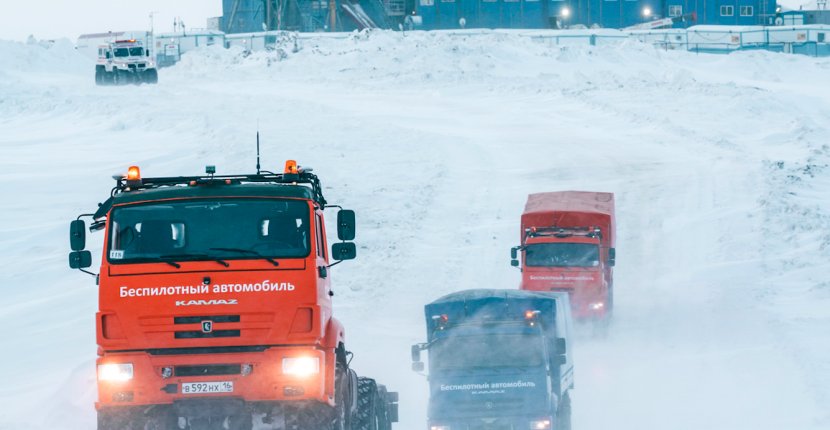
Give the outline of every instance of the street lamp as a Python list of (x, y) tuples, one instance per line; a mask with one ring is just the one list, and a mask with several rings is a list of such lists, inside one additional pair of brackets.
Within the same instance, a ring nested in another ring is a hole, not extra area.
[(652, 15), (652, 11), (650, 7), (649, 6), (645, 6), (642, 11), (643, 17), (646, 18), (650, 18)]

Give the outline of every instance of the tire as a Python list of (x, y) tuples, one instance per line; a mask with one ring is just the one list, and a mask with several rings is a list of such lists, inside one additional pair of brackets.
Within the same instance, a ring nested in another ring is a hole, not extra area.
[(146, 71), (145, 70), (143, 77), (143, 82), (150, 84), (157, 84), (158, 82), (158, 73), (156, 69), (151, 69)]
[(351, 430), (381, 430), (379, 424), (379, 406), (382, 407), (379, 401), (377, 385), (373, 379), (361, 377), (358, 380), (358, 400), (356, 416)]
[(105, 76), (106, 72), (104, 68), (102, 67), (96, 67), (95, 72), (95, 81), (96, 85), (104, 85), (105, 83)]
[(564, 396), (557, 412), (557, 423), (556, 430), (571, 430), (571, 403), (569, 394), (565, 393)]
[(116, 70), (115, 72), (116, 84), (121, 85), (132, 83), (134, 78), (132, 74), (128, 71), (122, 70)]

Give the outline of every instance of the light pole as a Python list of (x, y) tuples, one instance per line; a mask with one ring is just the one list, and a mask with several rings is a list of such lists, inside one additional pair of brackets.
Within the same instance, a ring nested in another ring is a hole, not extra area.
[(155, 61), (156, 58), (155, 53), (154, 26), (154, 15), (158, 13), (158, 11), (149, 11), (150, 27), (150, 46), (147, 48), (153, 53), (152, 57)]

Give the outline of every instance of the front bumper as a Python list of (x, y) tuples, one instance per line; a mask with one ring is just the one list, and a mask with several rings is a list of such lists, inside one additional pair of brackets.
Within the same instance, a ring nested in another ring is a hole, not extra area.
[[(272, 347), (260, 352), (173, 355), (154, 355), (144, 352), (106, 354), (98, 359), (98, 364), (113, 363), (131, 363), (133, 367), (133, 378), (126, 381), (98, 381), (98, 401), (95, 408), (126, 407), (142, 405), (171, 405), (175, 403), (199, 400), (235, 399), (249, 403), (254, 402), (313, 401), (330, 405), (334, 404), (334, 374), (333, 355), (312, 347)], [(317, 357), (319, 361), (319, 373), (304, 378), (283, 374), (282, 363), (285, 357)], [(222, 383), (223, 389), (232, 388), (229, 392), (184, 393), (183, 386), (188, 383)], [(240, 369), (250, 364), (251, 373), (246, 375)], [(164, 378), (165, 369), (172, 370), (168, 377)]]
[(552, 417), (548, 416), (531, 417), (525, 416), (513, 416), (509, 417), (458, 418), (443, 420), (430, 420), (427, 430), (529, 430), (533, 430), (533, 423), (546, 420), (550, 425), (542, 430), (556, 430)]

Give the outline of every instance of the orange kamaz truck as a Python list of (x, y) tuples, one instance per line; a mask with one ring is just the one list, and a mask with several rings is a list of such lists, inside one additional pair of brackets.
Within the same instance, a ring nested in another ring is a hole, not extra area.
[(103, 254), (98, 275), (99, 311), (96, 316), (98, 400), (96, 404), (99, 430), (212, 430), (287, 429), (304, 430), (389, 430), (397, 418), (397, 396), (369, 378), (358, 377), (350, 365), (352, 355), (347, 348), (344, 326), (333, 317), (330, 266), (355, 257), (355, 212), (337, 207), (337, 235), (341, 241), (328, 250), (324, 213), (332, 208), (323, 197), (323, 188), (317, 176), (290, 160), (282, 173), (260, 172), (255, 174), (218, 176), (210, 165), (203, 176), (142, 178), (138, 167), (131, 167), (125, 176), (118, 176), (109, 198), (92, 214), (81, 215), (70, 225), (70, 267), (90, 273), (91, 252), (86, 250), (86, 218), (91, 218), (90, 231), (103, 231)]
[[(608, 322), (613, 309), (613, 268), (616, 260), (615, 243), (615, 211), (613, 194), (600, 192), (565, 191), (530, 194), (521, 218), (520, 245), (511, 249), (511, 264), (522, 269), (522, 280), (519, 289), (534, 291), (561, 291), (569, 293), (573, 317), (581, 321)], [(519, 252), (522, 258), (520, 263), (518, 257)]]

